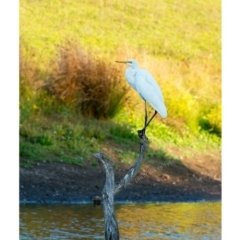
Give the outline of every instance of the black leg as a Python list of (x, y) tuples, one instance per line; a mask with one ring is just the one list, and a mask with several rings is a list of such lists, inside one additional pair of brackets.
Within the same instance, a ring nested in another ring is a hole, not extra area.
[(147, 120), (148, 116), (147, 111), (146, 101), (144, 101), (145, 107), (145, 117), (144, 124), (144, 128), (140, 130), (138, 130), (138, 136), (141, 138), (143, 138), (143, 136), (145, 133), (145, 129), (147, 124)]
[(156, 109), (150, 120), (147, 122), (147, 115), (146, 100), (145, 102), (145, 121), (144, 128), (142, 130), (138, 130), (138, 136), (141, 138), (143, 138), (143, 136), (145, 133), (145, 131), (147, 127), (150, 123), (154, 117), (155, 117), (158, 112), (157, 113)]
[(145, 128), (149, 125), (152, 120), (156, 115), (158, 113), (155, 109), (155, 111), (153, 115), (150, 120), (149, 120), (145, 126)]
[(147, 115), (147, 110), (146, 101), (144, 101), (145, 103), (145, 117), (144, 130), (145, 128), (147, 123), (148, 113)]

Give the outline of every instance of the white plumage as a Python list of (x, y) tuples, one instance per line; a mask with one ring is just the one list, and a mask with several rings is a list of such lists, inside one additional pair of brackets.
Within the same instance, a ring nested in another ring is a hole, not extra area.
[(129, 59), (128, 61), (116, 61), (118, 62), (125, 63), (130, 67), (125, 70), (125, 76), (127, 81), (131, 86), (131, 87), (135, 89), (143, 100), (148, 102), (160, 115), (163, 119), (167, 117), (167, 110), (164, 101), (163, 95), (160, 87), (154, 78), (151, 74), (151, 73), (144, 69), (141, 69), (138, 65), (137, 61), (133, 59)]

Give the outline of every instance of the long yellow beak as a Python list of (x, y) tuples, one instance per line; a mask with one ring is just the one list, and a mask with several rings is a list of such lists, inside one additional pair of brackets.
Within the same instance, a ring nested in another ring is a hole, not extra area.
[(114, 62), (121, 63), (128, 63), (128, 61), (116, 61)]

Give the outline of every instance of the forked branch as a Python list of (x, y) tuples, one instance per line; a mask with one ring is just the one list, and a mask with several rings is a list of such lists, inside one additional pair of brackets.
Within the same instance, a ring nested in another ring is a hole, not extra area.
[(106, 175), (106, 179), (104, 187), (102, 193), (102, 198), (104, 210), (105, 234), (105, 240), (119, 240), (119, 231), (114, 209), (114, 195), (121, 191), (124, 187), (124, 189), (129, 185), (131, 181), (138, 172), (141, 166), (144, 159), (144, 155), (147, 150), (148, 140), (144, 132), (141, 132), (141, 136), (139, 133), (140, 141), (140, 153), (137, 159), (134, 164), (129, 170), (119, 183), (115, 186), (114, 170), (111, 161), (102, 153), (95, 153), (94, 155), (98, 160), (98, 161), (104, 168)]
[(94, 155), (98, 160), (98, 162), (102, 165), (103, 165), (106, 175), (106, 179), (104, 187), (102, 193), (102, 197), (104, 212), (105, 232), (105, 240), (118, 240), (119, 238), (119, 231), (114, 209), (114, 189), (115, 185), (114, 176), (114, 172), (112, 164), (110, 160), (102, 153), (95, 153)]

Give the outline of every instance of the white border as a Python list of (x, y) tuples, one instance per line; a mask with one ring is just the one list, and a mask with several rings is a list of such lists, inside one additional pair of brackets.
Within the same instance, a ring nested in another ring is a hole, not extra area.
[(240, 160), (240, 113), (240, 50), (240, 12), (239, 6), (240, 2), (238, 0), (232, 1), (224, 0), (222, 3), (222, 40), (223, 44), (222, 57), (222, 65), (223, 69), (222, 72), (223, 82), (222, 86), (223, 110), (223, 128), (222, 141), (223, 145), (222, 158), (222, 187), (223, 192), (222, 205), (222, 239), (235, 239), (239, 234), (239, 209), (240, 199), (239, 182), (240, 170), (239, 166)]
[[(0, 1), (0, 26), (1, 31), (0, 42), (0, 64), (1, 68), (0, 87), (0, 107), (1, 111), (0, 120), (0, 153), (1, 165), (0, 172), (1, 196), (0, 200), (1, 224), (1, 238), (8, 239), (19, 239), (19, 185), (18, 126), (18, 121), (19, 117), (18, 110), (18, 58), (19, 20), (19, 1)], [(240, 9), (238, 0), (233, 1), (223, 0), (222, 3), (223, 22), (222, 26), (223, 54), (222, 62), (223, 69), (222, 73), (223, 81), (222, 87), (223, 95), (223, 149), (222, 156), (223, 184), (222, 239), (233, 239), (238, 235), (239, 219), (239, 206), (240, 202), (239, 191), (239, 180), (240, 170), (239, 166), (240, 158), (240, 119), (239, 115), (240, 109), (240, 38), (239, 34), (240, 24)]]
[(0, 40), (0, 110), (0, 161), (0, 188), (1, 192), (0, 203), (1, 239), (19, 239), (19, 167), (18, 136), (19, 129), (18, 107), (19, 85), (18, 80), (19, 72), (18, 61), (19, 46), (18, 42), (19, 36), (19, 2), (15, 0), (16, 1), (0, 1), (0, 27), (1, 31)]

